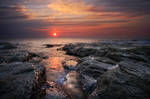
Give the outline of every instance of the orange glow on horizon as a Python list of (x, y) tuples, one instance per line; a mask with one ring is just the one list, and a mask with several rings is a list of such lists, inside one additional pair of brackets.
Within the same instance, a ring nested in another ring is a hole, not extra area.
[(49, 36), (54, 37), (58, 36), (59, 35), (55, 32), (51, 32), (50, 34), (49, 32)]
[(53, 36), (56, 37), (57, 35), (57, 33), (53, 33)]

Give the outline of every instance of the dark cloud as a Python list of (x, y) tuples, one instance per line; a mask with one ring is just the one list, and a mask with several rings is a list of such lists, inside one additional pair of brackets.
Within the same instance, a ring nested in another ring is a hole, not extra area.
[(24, 13), (20, 13), (16, 10), (20, 8), (15, 6), (14, 7), (6, 6), (5, 6), (0, 6), (0, 21), (4, 20), (2, 21), (7, 20), (11, 21), (10, 20), (16, 21), (18, 19), (25, 19), (29, 16), (22, 14)]
[(19, 8), (19, 5), (18, 7), (16, 6), (0, 6), (0, 38), (6, 38), (10, 37), (8, 38), (24, 37), (41, 37), (45, 35), (43, 32), (43, 34), (39, 33), (38, 32), (33, 30), (35, 28), (40, 28), (42, 26), (48, 26), (51, 24), (49, 23), (41, 23), (40, 20), (25, 20), (29, 17), (26, 15), (25, 15), (22, 13), (16, 10), (20, 9)]
[[(150, 10), (149, 12), (150, 6), (150, 0), (95, 0), (95, 6), (96, 4), (95, 8), (91, 9), (91, 10), (95, 11), (110, 12), (115, 12), (128, 13), (132, 16), (133, 14), (133, 16), (144, 15), (150, 15)], [(104, 7), (104, 9), (99, 9), (100, 6)]]

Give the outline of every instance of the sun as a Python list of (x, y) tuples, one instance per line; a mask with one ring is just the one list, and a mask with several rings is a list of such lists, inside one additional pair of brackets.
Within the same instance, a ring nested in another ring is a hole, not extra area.
[(57, 35), (57, 33), (53, 33), (53, 36), (56, 37)]

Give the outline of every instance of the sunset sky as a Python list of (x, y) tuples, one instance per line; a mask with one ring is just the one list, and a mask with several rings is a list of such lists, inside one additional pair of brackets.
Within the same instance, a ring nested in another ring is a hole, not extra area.
[(150, 0), (0, 0), (0, 38), (29, 37), (50, 37), (53, 33), (57, 33), (57, 37), (135, 37), (150, 38)]

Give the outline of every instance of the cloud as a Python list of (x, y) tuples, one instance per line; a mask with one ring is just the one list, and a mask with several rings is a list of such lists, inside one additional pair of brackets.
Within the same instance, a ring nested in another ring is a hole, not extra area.
[(147, 15), (150, 15), (149, 8), (150, 10), (150, 0), (93, 0), (96, 2), (94, 2), (96, 6), (102, 6), (106, 8), (102, 9), (96, 8), (92, 10), (95, 11), (98, 12), (96, 11), (111, 12), (119, 12), (124, 13), (128, 14), (127, 13), (131, 16)]
[(56, 11), (61, 14), (66, 14), (69, 15), (67, 14), (74, 15), (81, 15), (89, 12), (86, 11), (92, 6), (85, 4), (87, 3), (83, 0), (84, 1), (74, 0), (57, 0), (53, 2), (48, 5), (49, 9), (50, 7), (51, 9)]
[(16, 5), (12, 5), (10, 6), (0, 6), (0, 32), (1, 32), (0, 34), (0, 38), (6, 38), (4, 37), (9, 38), (7, 37), (11, 38), (18, 37), (16, 38), (21, 37), (42, 37), (42, 36), (47, 34), (40, 31), (38, 32), (33, 30), (36, 28), (45, 27), (45, 26), (49, 26), (52, 24), (48, 23), (44, 23), (39, 20), (31, 20), (31, 19), (29, 20), (30, 15), (26, 14), (25, 11), (26, 13), (26, 8), (24, 6)]
[[(150, 11), (149, 13), (150, 5), (150, 1), (148, 0), (43, 0), (0, 0), (0, 27), (1, 35), (9, 37), (14, 36), (20, 37), (29, 36), (33, 37), (36, 36), (46, 35), (46, 32), (48, 32), (54, 29), (58, 30), (67, 35), (76, 35), (77, 32), (83, 36), (82, 34), (92, 35), (92, 34), (96, 35), (107, 34), (113, 34), (119, 35), (119, 33), (117, 34), (116, 32), (120, 32), (120, 36), (122, 32), (126, 32), (128, 34), (134, 32), (133, 34), (137, 34), (139, 35), (141, 31), (148, 33), (150, 30), (146, 27), (150, 25), (149, 17), (150, 19)], [(143, 34), (142, 32), (141, 35)]]

